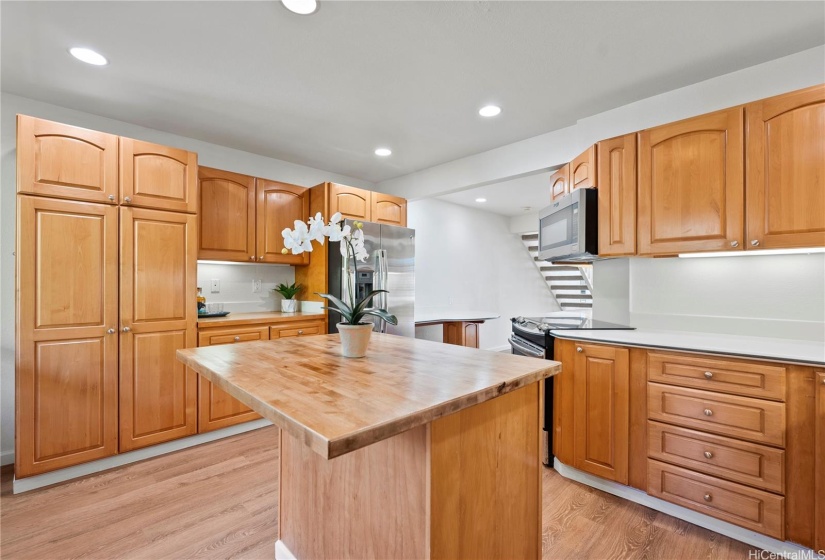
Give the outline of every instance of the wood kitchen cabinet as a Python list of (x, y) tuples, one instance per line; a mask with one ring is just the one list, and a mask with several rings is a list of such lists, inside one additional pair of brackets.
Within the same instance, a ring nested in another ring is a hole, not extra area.
[(337, 212), (341, 213), (343, 218), (349, 218), (367, 221), (371, 221), (371, 193), (367, 190), (334, 183), (327, 183), (329, 191), (328, 197), (329, 211), (329, 216), (324, 216), (327, 220)]
[(825, 550), (825, 371), (819, 370), (815, 371), (816, 378), (816, 409), (814, 421), (815, 429), (815, 487), (814, 491), (815, 513), (815, 549), (819, 551)]
[(570, 175), (569, 182), (569, 192), (581, 188), (596, 188), (598, 181), (597, 168), (598, 170), (597, 145), (594, 144), (581, 154), (572, 160), (569, 165), (569, 171)]
[(326, 334), (326, 324), (324, 319), (319, 320), (309, 320), (297, 321), (293, 323), (281, 323), (270, 327), (270, 339), (275, 339), (315, 335)]
[(180, 212), (196, 213), (198, 209), (197, 200), (197, 153), (122, 137), (119, 142), (120, 166), (120, 204), (132, 206)]
[(808, 247), (825, 247), (825, 84), (762, 100), (745, 106), (745, 114), (747, 123), (746, 192), (747, 228), (746, 243), (748, 249)]
[(176, 359), (176, 350), (196, 346), (197, 305), (196, 300), (196, 219), (194, 215), (137, 208), (120, 208), (120, 224), (121, 259), (120, 304), (120, 451), (128, 451), (197, 433), (197, 375)]
[(21, 195), (18, 199), (17, 274), (18, 298), (17, 325), (15, 476), (21, 478), (113, 455), (118, 452), (118, 255), (117, 208), (113, 206)]
[(309, 217), (309, 189), (298, 186), (205, 167), (200, 167), (198, 180), (200, 195), (198, 259), (300, 265), (308, 264), (310, 257), (307, 253), (299, 255), (282, 254), (283, 244), (282, 230), (287, 227), (293, 228), (295, 220), (306, 221)]
[(118, 194), (118, 136), (23, 115), (17, 115), (17, 189), (19, 193), (103, 203), (116, 203)]
[(550, 181), (550, 185), (551, 201), (555, 201), (570, 192), (569, 183), (570, 185), (570, 164), (566, 164), (551, 174)]
[(645, 130), (639, 133), (638, 172), (638, 218), (637, 237), (639, 254), (647, 256), (672, 255), (689, 252), (733, 250), (743, 250), (744, 216), (743, 107), (736, 107)]
[(598, 183), (599, 231), (598, 248), (599, 256), (627, 256), (636, 254), (636, 222), (637, 176), (636, 161), (637, 155), (636, 134), (630, 134), (599, 142), (597, 150), (598, 158)]
[(406, 216), (406, 209), (407, 203), (406, 199), (382, 193), (374, 192), (370, 192), (371, 207), (371, 211), (370, 221), (385, 224), (406, 227), (407, 223)]

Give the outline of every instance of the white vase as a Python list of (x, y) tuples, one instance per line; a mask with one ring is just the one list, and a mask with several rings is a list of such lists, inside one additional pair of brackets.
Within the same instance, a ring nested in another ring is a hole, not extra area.
[(353, 325), (345, 323), (338, 323), (337, 327), (340, 334), (341, 342), (341, 352), (344, 357), (359, 358), (365, 356), (370, 337), (373, 329), (373, 323)]
[(297, 311), (298, 305), (298, 301), (294, 299), (281, 299), (281, 308), (282, 312), (287, 313), (292, 313)]

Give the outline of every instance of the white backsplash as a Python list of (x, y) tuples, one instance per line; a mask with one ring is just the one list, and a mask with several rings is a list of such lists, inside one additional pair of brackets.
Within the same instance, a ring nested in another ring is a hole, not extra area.
[[(280, 311), (280, 295), (272, 291), (280, 283), (292, 284), (295, 280), (294, 267), (285, 265), (271, 265), (263, 264), (198, 262), (197, 277), (198, 284), (202, 289), (207, 303), (222, 303), (224, 311), (241, 312)], [(212, 294), (211, 285), (213, 279), (220, 279), (220, 292)], [(256, 279), (260, 281), (261, 287), (259, 293), (253, 293), (253, 283)]]

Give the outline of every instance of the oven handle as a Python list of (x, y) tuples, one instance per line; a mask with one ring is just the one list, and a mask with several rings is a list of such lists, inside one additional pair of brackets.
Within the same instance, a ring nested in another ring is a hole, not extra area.
[(539, 358), (544, 358), (544, 350), (539, 351), (537, 348), (532, 348), (525, 345), (517, 341), (517, 340), (512, 334), (509, 340), (509, 342), (512, 348), (521, 352), (529, 356)]

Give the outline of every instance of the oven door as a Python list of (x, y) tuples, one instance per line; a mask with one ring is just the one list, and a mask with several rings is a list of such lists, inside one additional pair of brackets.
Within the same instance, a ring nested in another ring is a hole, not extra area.
[(545, 359), (545, 349), (536, 345), (535, 344), (515, 335), (511, 335), (509, 339), (509, 343), (512, 349), (513, 354)]

